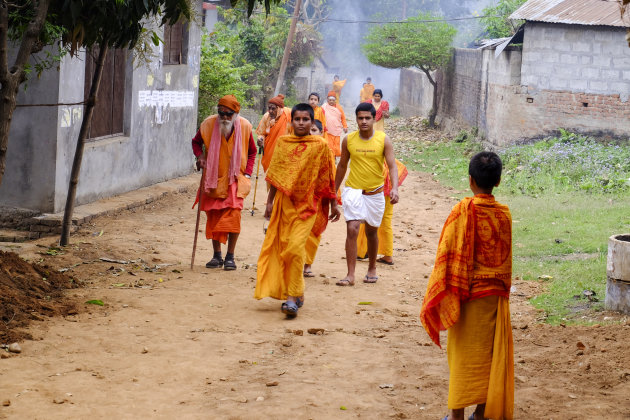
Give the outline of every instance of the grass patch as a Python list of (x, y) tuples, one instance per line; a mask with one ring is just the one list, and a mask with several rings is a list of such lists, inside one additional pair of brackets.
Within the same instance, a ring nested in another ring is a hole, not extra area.
[[(589, 314), (602, 310), (605, 295), (607, 242), (610, 235), (630, 232), (630, 145), (626, 143), (607, 143), (561, 131), (561, 137), (546, 139), (535, 144), (512, 146), (499, 153), (504, 163), (504, 173), (501, 185), (495, 191), (496, 199), (509, 206), (513, 216), (513, 250), (514, 260), (513, 275), (528, 281), (545, 282), (548, 292), (530, 299), (533, 306), (544, 310), (548, 323), (589, 322)], [(415, 142), (413, 147), (403, 148), (397, 151), (411, 169), (432, 173), (439, 182), (459, 190), (455, 195), (461, 197), (472, 195), (468, 186), (468, 163), (473, 154), (483, 149), (481, 144), (470, 140), (470, 133), (460, 132), (453, 141)], [(596, 292), (594, 296), (588, 297), (584, 290)]]

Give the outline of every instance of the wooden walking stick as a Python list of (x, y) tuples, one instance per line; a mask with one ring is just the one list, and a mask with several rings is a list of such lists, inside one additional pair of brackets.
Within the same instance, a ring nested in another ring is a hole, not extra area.
[(205, 171), (205, 167), (202, 172), (201, 177), (199, 189), (199, 200), (197, 204), (197, 212), (196, 219), (195, 232), (192, 252), (191, 263), (190, 269), (193, 270), (195, 256), (198, 236), (200, 219), (200, 211), (203, 194), (203, 186)]
[(258, 151), (259, 156), (257, 166), (255, 183), (253, 200), (251, 212), (252, 217), (254, 215), (255, 207), (255, 203), (257, 186), (259, 175), (260, 162), (263, 154), (264, 154), (264, 146), (261, 146)]

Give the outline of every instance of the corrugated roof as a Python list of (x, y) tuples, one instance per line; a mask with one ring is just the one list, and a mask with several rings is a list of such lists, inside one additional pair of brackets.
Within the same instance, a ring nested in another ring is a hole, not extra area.
[(622, 27), (630, 27), (629, 22), (625, 22), (621, 19), (619, 3), (615, 0), (529, 0), (511, 15), (509, 19), (521, 19), (529, 21), (537, 21), (555, 23), (561, 23), (587, 25), (598, 25)]

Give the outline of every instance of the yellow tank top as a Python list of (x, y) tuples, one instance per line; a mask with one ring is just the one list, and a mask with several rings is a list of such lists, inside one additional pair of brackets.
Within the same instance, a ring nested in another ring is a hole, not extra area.
[(347, 145), (350, 156), (350, 171), (345, 185), (352, 188), (370, 191), (376, 189), (384, 184), (383, 170), (384, 162), (384, 145), (386, 134), (381, 131), (375, 131), (372, 137), (368, 140), (362, 139), (358, 130), (349, 134), (347, 138)]

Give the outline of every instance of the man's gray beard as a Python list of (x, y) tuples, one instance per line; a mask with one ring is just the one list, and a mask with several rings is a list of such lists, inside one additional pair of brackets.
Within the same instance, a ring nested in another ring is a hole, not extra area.
[(226, 121), (222, 120), (221, 123), (221, 133), (223, 137), (227, 139), (230, 135), (232, 131), (233, 125), (233, 120), (231, 121)]

